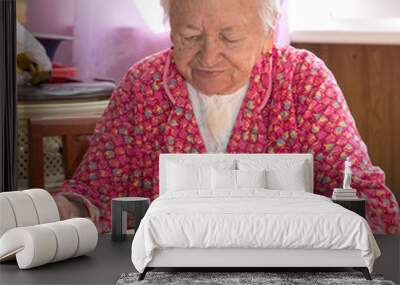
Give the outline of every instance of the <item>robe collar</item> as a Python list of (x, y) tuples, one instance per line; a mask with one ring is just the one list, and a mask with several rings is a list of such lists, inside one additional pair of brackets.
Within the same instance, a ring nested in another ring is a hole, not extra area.
[[(248, 90), (243, 100), (227, 146), (226, 152), (230, 153), (251, 152), (259, 153), (264, 152), (262, 145), (262, 140), (266, 138), (266, 126), (262, 126), (263, 120), (261, 114), (270, 97), (272, 90), (272, 72), (273, 60), (276, 55), (276, 49), (274, 46), (270, 53), (261, 56), (253, 68), (250, 77)], [(198, 153), (203, 153), (207, 152), (204, 141), (202, 137), (194, 114), (192, 105), (184, 78), (179, 72), (173, 59), (171, 50), (168, 57), (163, 79), (164, 88), (173, 107), (169, 117), (165, 133), (167, 145), (167, 151), (171, 153), (187, 153), (191, 152)]]

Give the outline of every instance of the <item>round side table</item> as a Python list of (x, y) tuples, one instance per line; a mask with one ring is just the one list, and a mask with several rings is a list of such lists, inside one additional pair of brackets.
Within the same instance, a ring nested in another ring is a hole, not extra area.
[(127, 235), (127, 212), (134, 214), (134, 229), (136, 233), (140, 223), (146, 212), (150, 204), (150, 199), (142, 197), (120, 197), (112, 199), (112, 233), (111, 237), (113, 241), (119, 242), (125, 240)]

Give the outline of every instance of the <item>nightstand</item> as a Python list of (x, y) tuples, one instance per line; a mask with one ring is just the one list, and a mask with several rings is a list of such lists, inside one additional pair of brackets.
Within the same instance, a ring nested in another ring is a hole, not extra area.
[(127, 237), (127, 217), (128, 211), (134, 215), (134, 228), (135, 234), (142, 219), (144, 216), (150, 204), (150, 199), (142, 197), (121, 197), (117, 198), (112, 198), (112, 232), (111, 237), (112, 241), (119, 242), (124, 241)]
[(358, 199), (347, 200), (343, 199), (344, 200), (338, 199), (332, 199), (333, 202), (340, 205), (345, 208), (354, 212), (365, 218), (365, 204), (366, 200), (362, 198), (358, 198)]

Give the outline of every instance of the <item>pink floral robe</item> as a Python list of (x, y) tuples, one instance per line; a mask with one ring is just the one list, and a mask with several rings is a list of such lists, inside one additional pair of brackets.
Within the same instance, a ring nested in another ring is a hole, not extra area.
[[(331, 196), (333, 188), (340, 187), (343, 176), (344, 162), (348, 156), (352, 161), (353, 180), (352, 187), (357, 189), (359, 196), (367, 199), (366, 208), (367, 219), (374, 233), (400, 233), (400, 218), (398, 204), (393, 194), (384, 184), (385, 176), (381, 169), (372, 165), (366, 147), (361, 138), (343, 95), (334, 78), (323, 62), (310, 52), (289, 47), (274, 47), (271, 53), (261, 57), (252, 70), (249, 88), (240, 110), (227, 147), (226, 153), (314, 153), (315, 182), (314, 189), (317, 194)], [(89, 208), (92, 218), (96, 220), (95, 209), (100, 209), (100, 231), (110, 231), (111, 199), (120, 196), (143, 196), (155, 199), (159, 192), (158, 158), (160, 153), (205, 153), (206, 148), (198, 127), (184, 81), (171, 58), (171, 49), (145, 59), (131, 67), (114, 92), (108, 107), (96, 126), (89, 150), (71, 180), (66, 181), (60, 191), (65, 195), (81, 197)]]

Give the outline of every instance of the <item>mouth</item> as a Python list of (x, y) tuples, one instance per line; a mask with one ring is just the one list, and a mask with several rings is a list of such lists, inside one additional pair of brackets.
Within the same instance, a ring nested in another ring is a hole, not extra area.
[(193, 70), (201, 77), (206, 78), (210, 78), (208, 79), (214, 78), (222, 74), (224, 72), (221, 70), (210, 70), (198, 69)]

